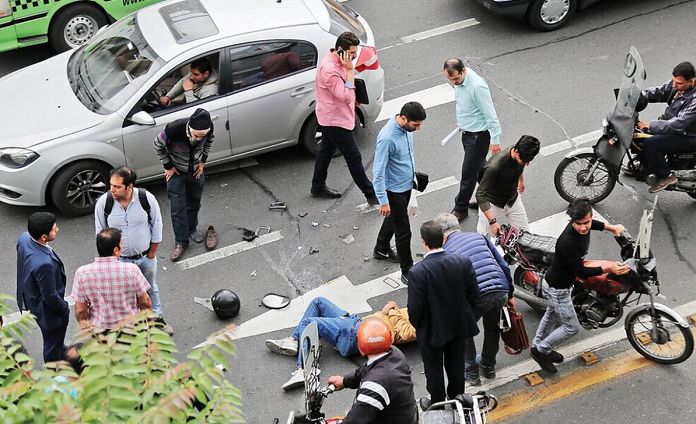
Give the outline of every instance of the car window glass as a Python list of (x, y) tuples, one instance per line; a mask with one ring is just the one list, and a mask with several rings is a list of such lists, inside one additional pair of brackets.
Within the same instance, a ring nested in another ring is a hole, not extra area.
[(178, 44), (182, 44), (217, 34), (218, 30), (212, 19), (202, 4), (197, 0), (186, 0), (164, 6), (158, 11), (161, 15), (175, 40)]
[[(178, 66), (164, 78), (159, 81), (145, 96), (140, 104), (140, 109), (145, 111), (155, 116), (160, 116), (173, 110), (177, 110), (188, 105), (204, 102), (220, 95), (219, 61), (220, 53), (214, 53), (183, 63)], [(185, 90), (185, 83), (187, 79), (193, 87), (189, 90)]]
[(243, 89), (277, 79), (316, 66), (317, 60), (316, 48), (310, 43), (299, 41), (290, 41), (282, 40), (231, 47), (229, 51), (230, 59), (230, 71), (232, 78), (232, 91)]

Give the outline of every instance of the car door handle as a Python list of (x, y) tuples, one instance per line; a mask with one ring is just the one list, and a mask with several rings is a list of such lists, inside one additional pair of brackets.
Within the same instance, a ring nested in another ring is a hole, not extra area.
[(302, 96), (309, 93), (313, 91), (311, 88), (300, 88), (290, 94), (291, 97), (295, 97)]
[(211, 120), (216, 120), (221, 116), (219, 115), (213, 115), (211, 118)]

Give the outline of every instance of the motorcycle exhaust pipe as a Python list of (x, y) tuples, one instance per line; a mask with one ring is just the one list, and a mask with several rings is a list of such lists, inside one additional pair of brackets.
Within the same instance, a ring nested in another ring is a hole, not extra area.
[(547, 305), (545, 299), (540, 298), (536, 296), (528, 294), (528, 293), (517, 287), (514, 293), (514, 297), (515, 297), (523, 301), (533, 308), (538, 309), (546, 309)]

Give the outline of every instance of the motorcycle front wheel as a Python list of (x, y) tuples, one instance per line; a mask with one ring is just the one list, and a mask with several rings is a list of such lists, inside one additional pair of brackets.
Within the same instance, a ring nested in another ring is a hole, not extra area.
[(609, 169), (607, 165), (592, 153), (582, 153), (575, 156), (564, 158), (557, 167), (554, 176), (554, 184), (557, 192), (563, 199), (570, 203), (579, 198), (587, 198), (592, 205), (605, 199), (612, 191), (616, 183), (616, 177)]
[[(663, 311), (647, 308), (629, 317), (625, 323), (625, 329), (629, 341), (635, 350), (648, 359), (661, 364), (675, 364), (683, 362), (692, 355), (694, 347), (694, 339), (690, 328), (684, 328), (672, 317)], [(655, 323), (652, 317), (653, 312), (655, 316)]]

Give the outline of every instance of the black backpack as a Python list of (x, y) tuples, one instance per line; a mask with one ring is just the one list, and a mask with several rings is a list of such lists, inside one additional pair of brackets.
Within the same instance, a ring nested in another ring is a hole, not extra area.
[[(148, 219), (148, 223), (152, 223), (151, 214), (151, 209), (149, 201), (147, 198), (147, 191), (143, 188), (138, 188), (138, 197), (141, 205), (147, 214)], [(104, 209), (104, 216), (105, 224), (108, 228), (108, 218), (113, 209), (114, 203), (114, 199), (112, 195), (107, 195), (106, 201)]]

